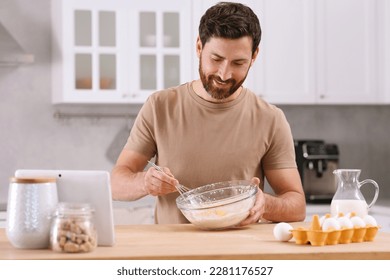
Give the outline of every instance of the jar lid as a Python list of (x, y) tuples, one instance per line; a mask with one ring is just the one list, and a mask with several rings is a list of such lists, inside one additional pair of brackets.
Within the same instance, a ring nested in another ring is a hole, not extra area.
[(27, 178), (11, 177), (10, 180), (11, 183), (31, 184), (44, 183), (51, 183), (56, 182), (56, 178), (54, 177), (43, 177)]
[(90, 204), (86, 203), (79, 203), (59, 202), (57, 206), (55, 213), (56, 216), (87, 216), (91, 215), (94, 211)]

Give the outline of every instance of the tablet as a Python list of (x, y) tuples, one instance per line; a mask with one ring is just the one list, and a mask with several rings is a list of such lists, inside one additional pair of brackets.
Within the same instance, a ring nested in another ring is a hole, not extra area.
[(59, 202), (88, 203), (94, 208), (94, 221), (98, 236), (98, 246), (113, 246), (115, 239), (112, 201), (110, 179), (110, 175), (107, 171), (93, 170), (44, 170), (20, 169), (15, 171), (15, 177), (27, 178), (36, 177), (57, 177), (57, 182), (58, 196)]

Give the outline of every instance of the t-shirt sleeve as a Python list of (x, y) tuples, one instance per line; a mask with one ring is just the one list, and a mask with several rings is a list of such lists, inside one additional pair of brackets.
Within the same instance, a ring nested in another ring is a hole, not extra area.
[(274, 133), (270, 136), (269, 147), (262, 160), (262, 165), (264, 169), (272, 169), (293, 168), (297, 167), (295, 159), (295, 152), (294, 143), (292, 135), (290, 126), (282, 110), (278, 109), (273, 125), (273, 129)]
[(142, 107), (139, 113), (136, 118), (127, 141), (124, 148), (138, 152), (148, 157), (153, 157), (156, 153), (157, 149), (156, 145), (155, 136), (154, 126), (156, 118), (154, 110), (154, 102), (152, 96), (149, 97)]

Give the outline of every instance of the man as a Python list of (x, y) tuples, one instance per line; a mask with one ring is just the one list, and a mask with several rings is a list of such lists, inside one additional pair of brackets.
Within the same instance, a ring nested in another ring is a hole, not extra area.
[[(138, 115), (127, 142), (112, 172), (112, 184), (113, 198), (119, 200), (135, 200), (148, 195), (157, 196), (157, 201), (155, 214), (156, 223), (184, 223), (188, 222), (174, 203), (178, 195), (174, 185), (178, 182), (187, 187), (192, 188), (216, 182), (240, 179), (250, 179), (264, 189), (264, 175), (276, 194), (272, 195), (259, 191), (255, 204), (246, 220), (241, 223), (242, 226), (257, 222), (261, 219), (277, 222), (282, 221), (290, 222), (303, 220), (305, 216), (305, 201), (300, 179), (296, 166), (293, 141), (290, 128), (282, 111), (274, 106), (267, 103), (242, 85), (259, 52), (259, 46), (261, 35), (259, 20), (250, 8), (238, 3), (226, 3), (222, 2), (208, 9), (201, 19), (196, 47), (199, 64), (200, 79), (152, 94), (145, 103)], [(155, 156), (158, 165), (162, 166), (166, 174), (153, 168), (144, 171), (147, 161)]]

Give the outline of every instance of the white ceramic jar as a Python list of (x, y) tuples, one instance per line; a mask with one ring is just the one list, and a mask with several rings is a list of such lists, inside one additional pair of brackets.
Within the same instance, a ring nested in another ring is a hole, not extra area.
[(14, 247), (20, 248), (31, 249), (48, 248), (50, 243), (50, 235), (51, 217), (58, 203), (57, 187), (55, 178), (20, 178), (12, 177), (10, 180), (7, 211), (6, 233), (9, 240)]

